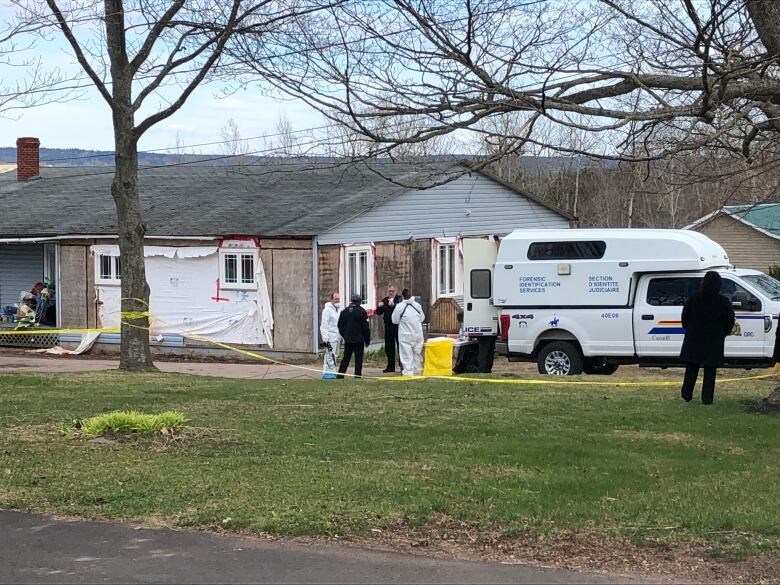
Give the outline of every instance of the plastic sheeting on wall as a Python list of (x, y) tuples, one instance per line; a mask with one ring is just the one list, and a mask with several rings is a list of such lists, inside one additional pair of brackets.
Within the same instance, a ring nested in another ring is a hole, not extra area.
[[(273, 347), (273, 316), (262, 259), (256, 258), (256, 284), (255, 288), (238, 290), (218, 288), (220, 254), (217, 247), (178, 247), (146, 246), (145, 251), (147, 279), (151, 288), (150, 311), (152, 318), (150, 335), (192, 333), (225, 343), (255, 345), (266, 344)], [(121, 286), (100, 284), (95, 286), (100, 303), (98, 313), (101, 327), (117, 327), (120, 323)], [(118, 246), (103, 245), (91, 247), (93, 254), (118, 254)]]

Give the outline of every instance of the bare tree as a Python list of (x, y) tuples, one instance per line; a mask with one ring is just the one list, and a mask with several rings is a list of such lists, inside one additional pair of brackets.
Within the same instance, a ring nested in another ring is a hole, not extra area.
[(259, 44), (269, 52), (273, 35), (298, 18), (334, 4), (337, 0), (297, 0), (289, 3), (268, 0), (213, 2), (202, 0), (107, 0), (103, 2), (71, 0), (12, 0), (27, 26), (36, 27), (48, 38), (54, 30), (67, 42), (78, 65), (111, 109), (115, 147), (115, 173), (110, 192), (116, 204), (120, 254), (122, 258), (122, 337), (120, 369), (145, 370), (153, 367), (148, 330), (149, 287), (145, 275), (143, 247), (147, 229), (142, 217), (138, 186), (138, 142), (150, 128), (178, 112), (198, 87), (229, 68), (225, 47), (234, 35), (253, 33)]
[(78, 94), (78, 83), (76, 79), (55, 69), (47, 69), (41, 58), (32, 56), (32, 52), (35, 47), (34, 39), (29, 35), (38, 29), (35, 25), (24, 21), (0, 23), (0, 116), (7, 117), (21, 114), (22, 110), (56, 101), (65, 101)]
[[(275, 83), (388, 150), (400, 143), (418, 143), (446, 134), (475, 130), (484, 133), (484, 121), (514, 112), (524, 114), (524, 122), (511, 133), (495, 133), (503, 146), (493, 154), (493, 159), (534, 146), (565, 152), (586, 152), (591, 156), (640, 160), (656, 159), (708, 145), (752, 161), (778, 160), (777, 134), (780, 130), (780, 3), (760, 0), (462, 0), (379, 0), (348, 5), (305, 33), (309, 50), (291, 63), (277, 63)], [(545, 142), (533, 132), (539, 121), (603, 134), (604, 139), (591, 151)], [(412, 117), (419, 121), (416, 131), (406, 136), (384, 131), (386, 120)], [(622, 145), (636, 138), (643, 148), (631, 154)]]
[(220, 129), (220, 136), (223, 140), (221, 147), (224, 154), (230, 157), (231, 165), (244, 165), (249, 163), (248, 153), (250, 152), (250, 145), (246, 140), (242, 139), (239, 127), (233, 118), (230, 118), (225, 126)]

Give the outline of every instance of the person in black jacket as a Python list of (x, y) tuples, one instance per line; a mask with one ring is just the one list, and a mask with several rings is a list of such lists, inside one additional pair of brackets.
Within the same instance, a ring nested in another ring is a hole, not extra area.
[(686, 363), (686, 367), (681, 396), (686, 401), (691, 401), (700, 366), (704, 369), (702, 396), (702, 404), (713, 404), (716, 368), (723, 364), (725, 339), (732, 332), (735, 322), (735, 314), (730, 300), (720, 294), (721, 278), (717, 272), (710, 271), (705, 274), (700, 291), (692, 295), (685, 304), (682, 313), (682, 326), (685, 331), (680, 357)]
[(341, 336), (344, 340), (344, 354), (340, 364), (338, 378), (343, 379), (353, 354), (355, 355), (355, 376), (359, 378), (362, 374), (362, 365), (364, 350), (370, 343), (370, 332), (367, 312), (361, 307), (362, 299), (360, 295), (352, 295), (350, 305), (340, 313), (338, 321), (338, 329)]
[(383, 316), (385, 334), (384, 341), (384, 345), (387, 358), (387, 366), (383, 371), (384, 373), (395, 372), (396, 358), (398, 347), (398, 326), (392, 322), (392, 315), (396, 305), (402, 302), (403, 298), (397, 294), (396, 286), (392, 284), (387, 287), (387, 296), (382, 299), (377, 307), (376, 313)]

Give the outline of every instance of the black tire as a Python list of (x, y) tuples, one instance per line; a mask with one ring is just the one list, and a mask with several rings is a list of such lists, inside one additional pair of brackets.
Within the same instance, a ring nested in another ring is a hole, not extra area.
[(568, 342), (560, 341), (556, 341), (547, 344), (539, 351), (537, 361), (539, 373), (549, 375), (576, 375), (581, 374), (583, 370), (584, 360), (581, 352), (575, 344)]
[(600, 363), (595, 364), (591, 364), (585, 363), (583, 370), (584, 373), (590, 375), (612, 375), (618, 370), (619, 366), (618, 364)]

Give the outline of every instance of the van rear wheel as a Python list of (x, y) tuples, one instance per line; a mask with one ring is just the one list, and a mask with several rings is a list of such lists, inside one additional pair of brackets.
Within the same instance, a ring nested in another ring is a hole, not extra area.
[(562, 376), (569, 375), (577, 375), (582, 373), (583, 369), (583, 357), (578, 347), (572, 343), (560, 341), (556, 341), (545, 345), (538, 354), (538, 371), (542, 374)]

